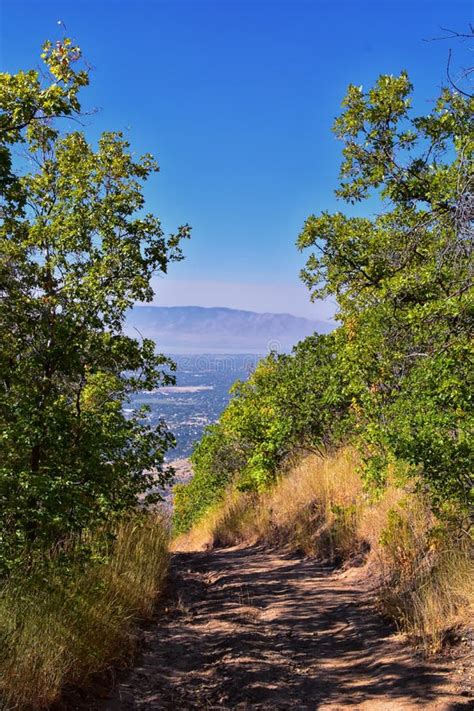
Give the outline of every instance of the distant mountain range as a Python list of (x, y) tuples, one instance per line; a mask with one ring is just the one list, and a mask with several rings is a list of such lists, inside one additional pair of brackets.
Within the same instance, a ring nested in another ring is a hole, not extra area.
[(329, 321), (315, 321), (287, 314), (259, 313), (220, 307), (208, 308), (193, 306), (180, 307), (136, 306), (128, 313), (126, 330), (129, 335), (140, 336), (153, 339), (157, 343), (159, 350), (169, 353), (254, 353), (263, 354), (273, 349), (282, 352), (287, 352), (300, 340), (315, 332), (327, 333), (335, 326)]

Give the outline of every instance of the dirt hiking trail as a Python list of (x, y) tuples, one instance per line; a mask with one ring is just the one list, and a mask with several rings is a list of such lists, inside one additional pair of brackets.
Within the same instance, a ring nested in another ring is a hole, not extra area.
[(314, 561), (256, 548), (237, 548), (198, 553), (178, 553), (173, 556), (169, 598), (156, 622), (145, 630), (144, 647), (136, 667), (118, 681), (110, 697), (93, 708), (103, 711), (125, 711), (135, 709), (212, 710), (289, 709), (341, 709), (383, 711), (422, 709), (441, 711), (473, 708), (471, 699), (456, 694), (452, 678), (453, 665), (448, 660), (429, 663), (416, 657), (384, 623), (370, 605), (370, 595), (360, 570), (334, 571)]

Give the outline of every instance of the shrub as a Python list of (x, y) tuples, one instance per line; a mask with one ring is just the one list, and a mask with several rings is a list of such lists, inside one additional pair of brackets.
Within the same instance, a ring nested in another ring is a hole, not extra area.
[(188, 484), (175, 487), (174, 528), (175, 533), (183, 533), (223, 497), (227, 486), (231, 483), (240, 491), (261, 492), (273, 484), (278, 471), (298, 451), (323, 451), (342, 438), (348, 429), (350, 418), (349, 412), (350, 398), (341, 381), (335, 362), (337, 358), (336, 342), (339, 336), (311, 336), (296, 346), (292, 355), (271, 355), (261, 361), (247, 382), (239, 382), (233, 388), (231, 401), (223, 413), (218, 424), (207, 429), (192, 456), (195, 476)]

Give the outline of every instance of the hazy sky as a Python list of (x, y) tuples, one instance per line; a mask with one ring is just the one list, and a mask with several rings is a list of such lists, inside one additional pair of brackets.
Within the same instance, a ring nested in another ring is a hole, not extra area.
[(193, 239), (185, 246), (186, 260), (174, 266), (168, 278), (158, 280), (157, 303), (231, 306), (262, 311), (285, 311), (317, 318), (328, 318), (332, 307), (310, 303), (297, 277), (304, 260), (293, 245), (306, 215), (324, 209), (346, 209), (334, 199), (341, 147), (330, 132), (348, 83), (371, 85), (379, 73), (395, 73), (407, 68), (417, 91), (415, 105), (421, 112), (429, 109), (444, 76), (448, 49), (452, 45), (461, 56), (464, 47), (448, 42), (425, 42), (442, 33), (440, 26), (463, 30), (471, 18), (471, 2), (466, 0), (356, 1), (284, 0), (171, 0), (165, 1), (89, 0), (49, 1), (0, 0), (1, 70), (12, 71), (38, 65), (39, 47), (45, 38), (59, 39), (63, 33), (57, 22), (62, 20), (92, 66), (91, 87), (83, 94), (83, 107), (100, 111), (87, 119), (86, 130), (93, 140), (101, 130), (124, 129), (137, 152), (153, 151), (162, 169), (147, 187), (148, 208), (159, 213), (167, 232), (186, 221), (193, 226)]

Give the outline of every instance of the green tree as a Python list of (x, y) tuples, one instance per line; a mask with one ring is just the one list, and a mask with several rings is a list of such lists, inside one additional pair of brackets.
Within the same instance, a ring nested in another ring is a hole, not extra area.
[(13, 201), (22, 204), (26, 197), (20, 193), (20, 185), (13, 169), (11, 147), (23, 143), (35, 141), (52, 119), (77, 116), (81, 109), (78, 97), (79, 91), (89, 83), (88, 72), (83, 68), (75, 69), (81, 58), (81, 50), (67, 38), (56, 43), (46, 42), (41, 56), (44, 62), (46, 71), (44, 78), (37, 70), (20, 71), (16, 74), (0, 73), (0, 190), (1, 200)]
[(473, 100), (455, 90), (444, 89), (430, 114), (414, 116), (411, 106), (412, 87), (405, 72), (398, 77), (381, 76), (373, 87), (365, 92), (362, 87), (350, 86), (334, 130), (344, 144), (340, 186), (336, 194), (350, 204), (366, 199), (375, 191), (379, 196), (379, 213), (370, 218), (352, 217), (342, 213), (310, 215), (298, 240), (299, 249), (313, 248), (302, 275), (314, 298), (336, 295), (346, 339), (341, 358), (352, 383), (360, 430), (375, 478), (384, 477), (381, 462), (392, 456), (408, 461), (424, 479), (438, 503), (452, 498), (467, 505), (472, 489), (472, 449), (468, 444), (472, 422), (472, 404), (466, 381), (472, 361), (472, 218)]
[[(164, 455), (173, 440), (163, 421), (151, 428), (140, 413), (127, 418), (123, 405), (136, 389), (151, 389), (172, 380), (170, 361), (155, 352), (153, 341), (137, 341), (123, 334), (124, 313), (136, 301), (149, 301), (153, 295), (150, 280), (155, 271), (166, 272), (169, 262), (181, 259), (180, 239), (190, 235), (187, 225), (166, 237), (156, 216), (144, 212), (143, 184), (158, 168), (150, 154), (136, 160), (121, 133), (104, 133), (95, 149), (78, 130), (64, 135), (53, 119), (80, 111), (77, 93), (87, 82), (87, 74), (71, 69), (80, 52), (67, 41), (53, 47), (47, 43), (43, 56), (54, 80), (43, 89), (37, 72), (4, 75), (0, 99), (3, 148), (1, 250), (2, 258), (0, 320), (3, 341), (0, 346), (0, 458), (1, 556), (4, 565), (11, 565), (29, 548), (57, 544), (70, 533), (80, 531), (133, 508), (154, 479), (162, 483), (169, 477), (163, 466)], [(23, 142), (32, 170), (22, 171), (11, 162), (11, 146)]]
[(174, 512), (174, 527), (177, 533), (185, 531), (211, 506), (222, 498), (228, 486), (234, 486), (241, 490), (260, 491), (270, 486), (289, 458), (313, 451), (323, 454), (340, 443), (350, 433), (352, 420), (350, 384), (344, 378), (344, 369), (339, 362), (340, 340), (345, 331), (340, 330), (330, 335), (314, 335), (299, 343), (290, 354), (277, 355), (273, 353), (259, 362), (255, 371), (246, 382), (238, 382), (233, 386), (231, 401), (222, 414), (219, 423), (208, 428), (192, 455), (194, 477), (188, 484), (175, 487)]

